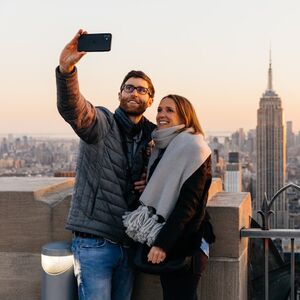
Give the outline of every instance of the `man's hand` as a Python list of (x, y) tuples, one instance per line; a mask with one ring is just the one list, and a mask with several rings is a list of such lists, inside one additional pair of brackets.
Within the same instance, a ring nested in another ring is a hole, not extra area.
[(146, 173), (143, 173), (139, 181), (135, 181), (134, 184), (134, 189), (139, 192), (142, 193), (144, 191), (146, 184)]
[(158, 247), (154, 246), (152, 246), (149, 252), (147, 258), (148, 256), (148, 262), (150, 262), (154, 264), (158, 264), (164, 261), (166, 257), (166, 252), (162, 249)]
[(80, 29), (74, 37), (65, 47), (62, 51), (60, 56), (59, 63), (59, 69), (62, 74), (66, 74), (72, 72), (74, 68), (76, 63), (87, 53), (85, 52), (78, 52), (77, 50), (77, 46), (79, 37), (83, 34), (86, 34), (87, 32)]

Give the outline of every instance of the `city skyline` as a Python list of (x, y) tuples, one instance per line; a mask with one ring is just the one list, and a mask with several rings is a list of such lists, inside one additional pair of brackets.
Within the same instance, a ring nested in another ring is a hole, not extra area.
[(59, 54), (64, 46), (74, 35), (80, 27), (90, 32), (111, 32), (113, 36), (111, 53), (88, 53), (78, 65), (81, 91), (94, 105), (103, 105), (114, 111), (118, 104), (117, 95), (123, 76), (131, 69), (142, 69), (152, 78), (157, 92), (153, 106), (145, 115), (155, 122), (155, 111), (160, 99), (170, 93), (177, 93), (187, 97), (194, 105), (205, 132), (225, 131), (232, 132), (239, 128), (254, 129), (256, 125), (256, 112), (261, 94), (267, 87), (266, 77), (268, 65), (270, 42), (272, 43), (272, 55), (274, 74), (273, 78), (275, 89), (281, 96), (286, 121), (292, 121), (294, 132), (300, 131), (299, 109), (300, 90), (298, 82), (300, 70), (300, 43), (297, 39), (297, 30), (300, 26), (299, 14), (300, 8), (298, 1), (252, 1), (246, 5), (238, 0), (204, 2), (192, 0), (188, 2), (166, 0), (162, 1), (130, 1), (124, 2), (116, 0), (104, 4), (97, 1), (90, 1), (85, 7), (80, 1), (37, 1), (5, 0), (0, 3), (0, 28), (3, 43), (0, 74), (1, 86), (0, 134), (73, 134), (71, 129), (58, 114), (56, 107), (56, 94), (54, 70), (58, 63)]

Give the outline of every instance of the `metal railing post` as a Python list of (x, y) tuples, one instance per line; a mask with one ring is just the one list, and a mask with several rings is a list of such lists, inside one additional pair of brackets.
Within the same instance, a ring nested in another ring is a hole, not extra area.
[(294, 300), (295, 298), (294, 294), (295, 288), (294, 289), (295, 283), (294, 285), (295, 277), (295, 260), (294, 243), (294, 238), (292, 238), (291, 241), (291, 299)]
[(269, 300), (269, 277), (268, 266), (269, 248), (269, 240), (266, 238), (264, 238), (264, 248), (265, 262), (264, 266), (265, 270), (265, 300)]

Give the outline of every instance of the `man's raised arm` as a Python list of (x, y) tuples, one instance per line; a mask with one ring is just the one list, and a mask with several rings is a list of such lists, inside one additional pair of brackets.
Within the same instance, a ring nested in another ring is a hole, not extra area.
[(107, 123), (103, 114), (100, 110), (96, 110), (94, 106), (90, 102), (86, 100), (80, 92), (77, 74), (77, 70), (75, 66), (86, 53), (87, 52), (77, 52), (77, 46), (79, 37), (87, 32), (80, 29), (69, 43), (64, 48), (61, 53), (59, 61), (59, 65), (56, 70), (57, 98), (57, 107), (59, 112), (66, 122), (68, 122), (79, 137), (88, 143), (92, 143), (96, 141), (99, 136), (103, 135), (107, 128)]

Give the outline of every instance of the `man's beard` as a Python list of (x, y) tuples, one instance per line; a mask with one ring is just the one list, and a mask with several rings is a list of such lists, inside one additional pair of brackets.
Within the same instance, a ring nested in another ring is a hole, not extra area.
[[(120, 107), (125, 111), (128, 116), (139, 116), (143, 114), (146, 111), (147, 107), (147, 103), (143, 101), (134, 99), (124, 99), (124, 98), (120, 100)], [(126, 104), (131, 100), (136, 102), (139, 104), (135, 107), (130, 107)]]
[(137, 110), (132, 111), (134, 110), (132, 110), (124, 109), (124, 110), (128, 116), (139, 116), (143, 115), (144, 111), (145, 113), (146, 108), (141, 108)]

